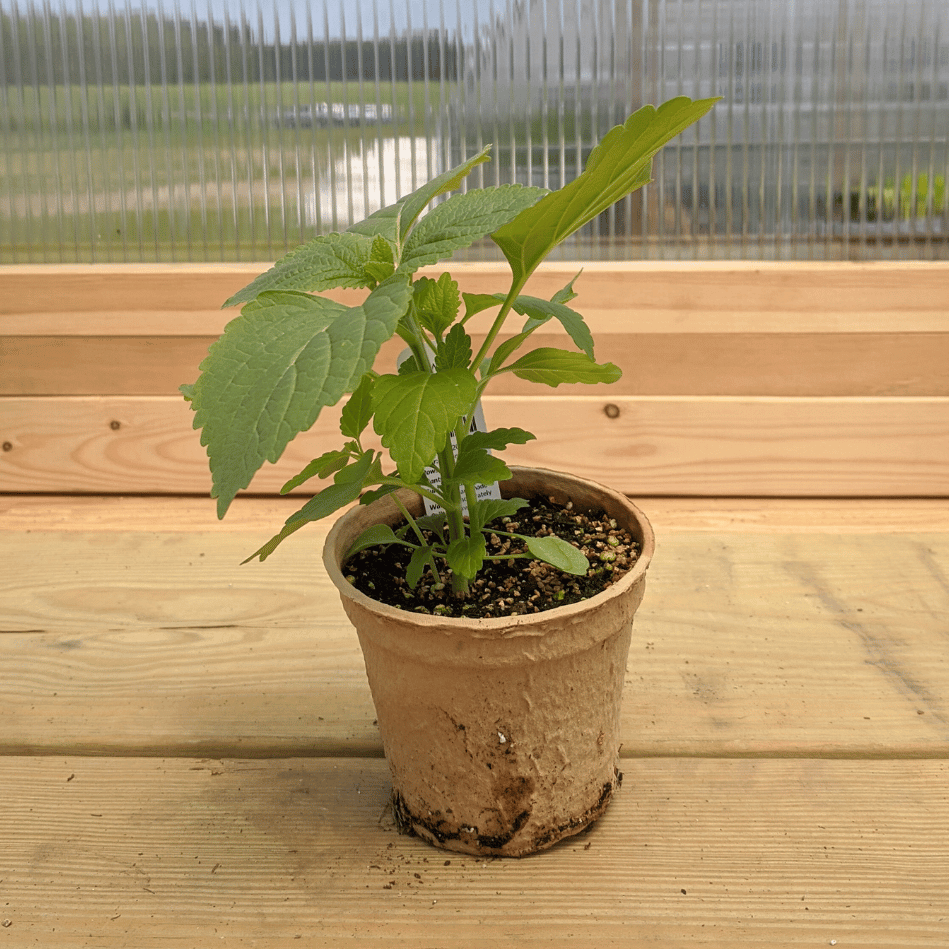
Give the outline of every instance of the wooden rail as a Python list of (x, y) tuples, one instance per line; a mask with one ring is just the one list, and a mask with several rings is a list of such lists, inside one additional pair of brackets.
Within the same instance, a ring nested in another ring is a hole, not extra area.
[[(584, 264), (574, 306), (585, 314), (598, 343), (597, 358), (619, 363), (625, 375), (614, 387), (566, 386), (546, 391), (506, 375), (484, 402), (490, 424), (526, 426), (538, 441), (507, 451), (510, 462), (569, 469), (639, 495), (757, 496), (934, 496), (949, 492), (949, 265), (924, 263), (824, 264)], [(177, 385), (193, 380), (208, 346), (236, 311), (221, 311), (219, 304), (266, 265), (73, 265), (0, 268), (0, 491), (205, 494), (210, 486), (206, 460)], [(337, 412), (326, 410), (312, 431), (294, 440), (280, 464), (265, 467), (251, 486), (251, 493), (272, 493), (303, 464), (338, 441)], [(468, 264), (452, 269), (465, 291), (479, 292), (504, 287), (500, 266)], [(548, 298), (581, 268), (557, 263), (537, 273), (528, 291)], [(540, 345), (563, 345), (563, 338), (552, 332), (537, 339)], [(334, 293), (339, 300), (359, 300), (358, 292)], [(391, 360), (399, 348), (396, 341), (385, 348)]]

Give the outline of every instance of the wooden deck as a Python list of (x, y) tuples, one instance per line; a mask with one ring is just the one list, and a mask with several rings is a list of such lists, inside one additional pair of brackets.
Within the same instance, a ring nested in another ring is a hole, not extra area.
[(643, 499), (658, 533), (658, 549), (634, 632), (623, 711), (623, 787), (593, 831), (523, 861), (477, 859), (443, 853), (397, 833), (386, 807), (388, 784), (358, 644), (318, 564), (323, 531), (315, 525), (293, 554), (238, 567), (286, 510), (286, 499), (243, 499), (221, 525), (205, 499), (0, 497), (0, 722), (0, 921), (0, 946), (340, 946), (471, 947), (738, 946), (945, 947), (949, 937), (949, 505), (941, 501), (714, 501)]
[[(630, 493), (655, 525), (658, 547), (634, 630), (622, 715), (624, 784), (592, 831), (525, 860), (485, 860), (444, 853), (397, 833), (387, 806), (388, 780), (358, 644), (319, 562), (325, 527), (313, 524), (264, 564), (240, 565), (301, 501), (271, 496), (291, 468), (333, 445), (333, 413), (291, 445), (285, 465), (266, 467), (222, 523), (215, 518), (204, 454), (176, 386), (195, 379), (197, 362), (227, 317), (217, 306), (261, 269), (247, 266), (0, 267), (0, 949), (202, 949), (214, 946), (440, 949), (652, 947), (948, 947), (949, 936), (949, 265), (586, 264), (576, 303), (594, 330), (598, 357), (621, 363), (625, 379), (612, 389), (527, 390), (512, 378), (485, 402), (491, 424), (526, 425), (539, 440), (507, 453), (510, 462), (573, 470)], [(548, 297), (581, 267), (566, 263), (545, 268), (530, 291)], [(494, 289), (492, 265), (469, 265), (456, 274), (468, 291)]]

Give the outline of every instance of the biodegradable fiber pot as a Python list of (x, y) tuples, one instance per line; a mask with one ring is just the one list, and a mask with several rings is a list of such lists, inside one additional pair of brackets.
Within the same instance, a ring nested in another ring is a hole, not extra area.
[[(388, 499), (350, 510), (338, 520), (325, 541), (324, 562), (359, 636), (393, 784), (393, 803), (400, 826), (447, 850), (476, 854), (523, 857), (584, 829), (603, 813), (619, 781), (619, 711), (634, 613), (643, 597), (646, 570), (655, 544), (647, 518), (623, 495), (589, 481), (550, 471), (514, 467), (514, 479), (501, 485), (504, 497), (548, 496), (582, 510), (605, 510), (641, 544), (641, 555), (632, 570), (603, 592), (583, 602), (531, 615), (490, 619), (445, 618), (399, 610), (371, 599), (346, 582), (339, 565), (355, 538), (372, 523), (399, 521), (398, 509)], [(410, 509), (417, 496), (407, 493), (403, 499)]]

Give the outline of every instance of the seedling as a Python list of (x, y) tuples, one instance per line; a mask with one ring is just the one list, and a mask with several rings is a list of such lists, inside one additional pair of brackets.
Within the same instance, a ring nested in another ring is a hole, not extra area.
[[(614, 383), (622, 373), (615, 364), (596, 362), (592, 335), (581, 315), (568, 305), (575, 296), (572, 280), (548, 301), (523, 293), (531, 274), (557, 245), (614, 203), (650, 181), (652, 158), (664, 144), (707, 113), (717, 99), (693, 101), (683, 97), (640, 109), (605, 135), (576, 179), (555, 192), (515, 184), (458, 192), (423, 212), (437, 197), (456, 191), (473, 169), (489, 159), (490, 146), (402, 199), (343, 232), (318, 237), (292, 251), (224, 304), (244, 307), (209, 350), (196, 383), (180, 387), (195, 412), (194, 425), (207, 449), (220, 518), (266, 460), (275, 464), (292, 438), (313, 426), (321, 410), (350, 395), (340, 414), (341, 445), (312, 461), (283, 487), (284, 494), (313, 478), (333, 479), (288, 519), (278, 534), (248, 558), (264, 560), (291, 534), (357, 500), (364, 504), (405, 487), (426, 499), (436, 512), (414, 518), (395, 496), (407, 521), (403, 530), (377, 524), (359, 537), (350, 553), (377, 544), (402, 544), (412, 549), (406, 580), (415, 587), (426, 568), (462, 595), (487, 559), (485, 531), (504, 535), (503, 522), (528, 502), (479, 496), (475, 486), (508, 479), (512, 472), (494, 453), (536, 437), (518, 427), (474, 431), (471, 423), (482, 395), (494, 379), (506, 373), (544, 385)], [(419, 269), (442, 261), (489, 234), (510, 265), (510, 286), (495, 294), (463, 294), (450, 274), (416, 276)], [(590, 564), (578, 550), (556, 537), (524, 538), (528, 554), (571, 574), (585, 574)], [(532, 335), (550, 321), (560, 322), (576, 349), (528, 348)], [(381, 346), (397, 333), (410, 351), (396, 371), (380, 372), (373, 366)], [(486, 310), (498, 310), (477, 352), (466, 327), (474, 315)], [(349, 307), (318, 294), (339, 287), (367, 289), (363, 303)], [(516, 333), (497, 343), (513, 313), (523, 319)], [(370, 424), (386, 452), (364, 445)]]

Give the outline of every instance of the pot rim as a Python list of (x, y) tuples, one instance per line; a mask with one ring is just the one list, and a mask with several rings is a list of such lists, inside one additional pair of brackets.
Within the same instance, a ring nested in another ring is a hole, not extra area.
[[(337, 543), (348, 520), (355, 511), (368, 511), (372, 506), (355, 506), (344, 512), (336, 521), (327, 536), (323, 551), (324, 566), (330, 579), (343, 597), (383, 617), (388, 617), (400, 623), (433, 629), (437, 628), (486, 633), (506, 633), (513, 635), (551, 620), (568, 619), (595, 609), (624, 594), (644, 577), (655, 550), (655, 538), (651, 525), (645, 515), (626, 495), (599, 483), (576, 475), (537, 467), (509, 466), (516, 480), (519, 473), (538, 475), (561, 482), (565, 480), (587, 486), (630, 513), (641, 534), (641, 551), (633, 568), (616, 582), (588, 599), (536, 613), (505, 617), (483, 618), (447, 617), (401, 610), (372, 598), (358, 590), (344, 578), (336, 552)], [(406, 492), (412, 499), (417, 495)]]

